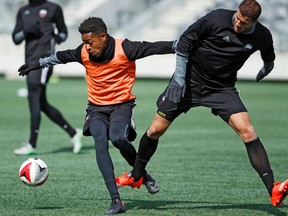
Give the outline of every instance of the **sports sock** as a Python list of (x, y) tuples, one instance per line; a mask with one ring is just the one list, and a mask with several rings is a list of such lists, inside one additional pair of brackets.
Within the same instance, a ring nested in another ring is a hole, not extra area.
[(75, 137), (73, 136), (76, 135), (76, 130), (70, 125), (71, 124), (65, 123), (63, 127), (64, 130), (68, 133), (71, 138)]
[(145, 174), (145, 168), (148, 162), (155, 152), (157, 148), (158, 144), (158, 139), (156, 140), (152, 139), (147, 136), (147, 133), (145, 133), (142, 137), (140, 141), (139, 150), (138, 148), (138, 153), (132, 172), (131, 171), (133, 178), (134, 176), (134, 180), (137, 181)]
[(152, 139), (147, 136), (147, 131), (142, 137), (140, 141), (140, 143), (138, 151), (138, 157), (142, 159), (143, 160), (149, 161), (151, 157), (152, 157), (156, 150), (158, 145), (158, 142), (159, 140)]
[(259, 138), (256, 138), (255, 140), (248, 142), (245, 143), (250, 162), (252, 166), (258, 173), (270, 195), (271, 197), (272, 193), (273, 185), (274, 181), (274, 177), (273, 172), (270, 165), (266, 151)]
[(37, 138), (38, 138), (39, 130), (38, 128), (31, 127), (30, 132), (30, 137), (28, 142), (30, 143), (33, 148), (36, 148)]

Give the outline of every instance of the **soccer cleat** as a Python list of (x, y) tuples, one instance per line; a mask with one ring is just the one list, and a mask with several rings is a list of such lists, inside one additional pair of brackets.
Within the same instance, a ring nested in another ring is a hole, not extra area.
[(141, 183), (145, 185), (147, 190), (150, 194), (154, 194), (158, 193), (160, 189), (160, 185), (155, 181), (150, 174), (146, 173), (143, 177), (143, 182)]
[(76, 133), (71, 140), (71, 142), (73, 145), (73, 153), (78, 154), (80, 151), (82, 147), (82, 141), (81, 143), (82, 135), (82, 130), (80, 129), (76, 129)]
[(34, 149), (30, 143), (24, 143), (22, 147), (14, 150), (14, 153), (17, 155), (30, 155), (37, 154), (37, 152), (35, 148)]
[(141, 186), (143, 181), (143, 177), (142, 177), (136, 182), (135, 183), (133, 176), (132, 178), (131, 173), (129, 174), (128, 175), (125, 171), (122, 176), (117, 177), (115, 180), (116, 180), (116, 184), (118, 188), (125, 186), (131, 186), (132, 188), (137, 187), (139, 189)]
[(288, 193), (288, 179), (282, 183), (280, 182), (274, 182), (274, 186), (272, 190), (272, 194), (270, 198), (273, 206), (277, 206), (279, 207), (283, 204), (284, 200)]
[(106, 211), (105, 209), (105, 214), (109, 215), (114, 214), (124, 213), (126, 210), (124, 203), (124, 202), (121, 201), (117, 199), (113, 201), (112, 201), (109, 208)]

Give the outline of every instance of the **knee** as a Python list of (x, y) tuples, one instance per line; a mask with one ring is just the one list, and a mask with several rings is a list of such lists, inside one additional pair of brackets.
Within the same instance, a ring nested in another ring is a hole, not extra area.
[(257, 135), (255, 130), (252, 124), (249, 125), (239, 130), (239, 134), (241, 138), (243, 141), (244, 142), (249, 142), (257, 138)]
[(166, 130), (161, 130), (161, 128), (153, 125), (152, 125), (148, 128), (147, 132), (147, 136), (150, 138), (154, 139), (158, 139), (164, 134)]
[(108, 151), (108, 139), (103, 136), (100, 136), (92, 135), (94, 139), (95, 149), (96, 149), (96, 153), (101, 154), (102, 154), (107, 151)]
[(127, 136), (126, 138), (125, 134), (121, 134), (117, 133), (115, 134), (111, 134), (110, 136), (110, 140), (115, 147), (119, 149), (123, 148), (123, 146), (124, 144), (129, 142)]

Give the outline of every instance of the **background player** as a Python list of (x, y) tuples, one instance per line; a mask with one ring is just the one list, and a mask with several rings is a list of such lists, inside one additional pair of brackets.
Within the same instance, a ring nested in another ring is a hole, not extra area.
[[(67, 36), (67, 29), (64, 20), (62, 9), (58, 4), (52, 3), (45, 0), (29, 0), (30, 3), (20, 8), (17, 14), (16, 24), (12, 34), (13, 41), (17, 45), (21, 43), (25, 40), (25, 62), (29, 63), (37, 61), (41, 57), (49, 56), (55, 52), (55, 43), (59, 44), (66, 40)], [(71, 141), (73, 145), (73, 152), (78, 154), (82, 146), (81, 140), (82, 134), (80, 129), (74, 129), (64, 118), (60, 111), (50, 104), (47, 99), (46, 93), (46, 89), (53, 70), (52, 66), (46, 66), (48, 67), (38, 69), (32, 72), (27, 76), (28, 98), (30, 117), (30, 136), (27, 143), (22, 147), (13, 152), (18, 155), (29, 155), (37, 153), (36, 149), (38, 136), (40, 128), (41, 116), (41, 111), (46, 114), (48, 118), (65, 130), (66, 133), (71, 137)], [(55, 27), (56, 26), (57, 33), (54, 33)]]

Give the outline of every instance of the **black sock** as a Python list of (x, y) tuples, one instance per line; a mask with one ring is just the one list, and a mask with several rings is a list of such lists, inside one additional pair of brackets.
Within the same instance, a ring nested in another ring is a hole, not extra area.
[(63, 125), (63, 129), (68, 133), (71, 138), (75, 137), (73, 136), (76, 135), (76, 130), (69, 124), (67, 123)]
[(38, 138), (39, 130), (40, 129), (31, 127), (30, 132), (30, 137), (28, 142), (30, 143), (33, 148), (36, 148), (37, 138)]
[(270, 195), (271, 197), (273, 187), (274, 179), (273, 171), (272, 170), (270, 166), (270, 165), (266, 151), (259, 138), (256, 138), (255, 140), (245, 143), (250, 162), (252, 166), (258, 173)]
[(142, 137), (140, 141), (139, 150), (138, 148), (138, 153), (132, 172), (131, 171), (133, 178), (134, 176), (134, 180), (137, 181), (146, 173), (145, 168), (148, 162), (155, 152), (157, 148), (158, 144), (158, 139), (156, 140), (152, 139), (147, 136), (147, 133), (145, 133)]
[(140, 141), (140, 143), (138, 151), (138, 157), (142, 159), (143, 160), (149, 161), (151, 157), (152, 157), (156, 150), (158, 145), (158, 138), (157, 140), (149, 138), (147, 135), (147, 133), (145, 133), (142, 137)]

